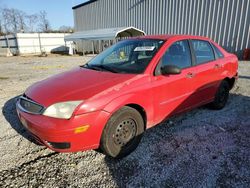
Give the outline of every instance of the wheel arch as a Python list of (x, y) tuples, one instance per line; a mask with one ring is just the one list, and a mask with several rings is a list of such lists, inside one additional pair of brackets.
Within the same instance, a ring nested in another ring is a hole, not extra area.
[(146, 130), (147, 122), (147, 115), (145, 109), (141, 106), (137, 104), (133, 103), (128, 104), (124, 105), (132, 108), (133, 108), (138, 111), (141, 115), (143, 119), (144, 125), (144, 130)]
[(144, 100), (141, 98), (136, 97), (136, 95), (130, 94), (128, 95), (124, 95), (112, 100), (109, 104), (105, 106), (103, 110), (113, 114), (120, 109), (125, 106), (127, 106), (133, 108), (139, 112), (143, 119), (144, 123), (144, 128), (147, 129), (152, 124), (153, 120), (153, 110), (152, 105), (150, 100)]
[(230, 89), (231, 90), (234, 86), (236, 81), (235, 77), (229, 78), (230, 77), (226, 77), (224, 80), (228, 82)]

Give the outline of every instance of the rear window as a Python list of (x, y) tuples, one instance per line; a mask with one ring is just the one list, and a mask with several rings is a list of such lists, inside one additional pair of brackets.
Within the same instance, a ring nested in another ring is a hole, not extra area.
[(211, 44), (214, 50), (215, 54), (217, 58), (223, 58), (224, 56), (220, 50), (213, 44)]
[(215, 60), (215, 58), (213, 50), (209, 42), (200, 40), (192, 40), (191, 39), (192, 43), (196, 58), (196, 63), (199, 64), (200, 64)]

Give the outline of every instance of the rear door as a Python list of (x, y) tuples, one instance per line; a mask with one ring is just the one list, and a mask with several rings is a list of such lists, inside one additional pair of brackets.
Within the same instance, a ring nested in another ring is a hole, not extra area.
[(195, 63), (196, 61), (194, 77), (195, 77), (195, 93), (194, 95), (196, 99), (197, 97), (197, 106), (211, 101), (213, 99), (217, 89), (220, 82), (220, 76), (222, 72), (222, 66), (223, 66), (220, 59), (216, 59), (214, 51), (211, 45), (208, 41), (202, 40), (192, 40), (194, 39), (190, 40), (192, 51), (193, 49), (193, 54), (195, 57)]
[[(155, 70), (155, 76), (153, 77), (152, 84), (153, 93), (154, 101), (154, 105), (155, 123), (159, 123), (161, 121), (165, 118), (177, 113), (183, 111), (193, 105), (193, 99), (192, 95), (194, 86), (193, 72), (192, 61), (191, 53), (189, 45), (188, 40), (181, 40), (174, 43), (170, 46), (162, 57)], [(175, 75), (162, 75), (160, 69), (165, 65), (175, 65), (182, 69), (181, 74)]]

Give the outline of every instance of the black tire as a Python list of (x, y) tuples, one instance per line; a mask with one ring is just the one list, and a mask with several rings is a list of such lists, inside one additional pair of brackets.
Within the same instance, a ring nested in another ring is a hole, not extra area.
[(225, 80), (223, 80), (220, 85), (215, 95), (214, 101), (210, 104), (210, 107), (213, 109), (219, 110), (223, 108), (224, 108), (225, 104), (226, 105), (229, 95), (230, 88), (229, 83)]
[(143, 134), (144, 130), (144, 122), (142, 117), (140, 113), (136, 110), (130, 107), (124, 106), (126, 107), (123, 107), (112, 115), (105, 127), (102, 134), (101, 140), (100, 147), (103, 153), (111, 157), (116, 158), (121, 158), (126, 156), (136, 149), (139, 144)]

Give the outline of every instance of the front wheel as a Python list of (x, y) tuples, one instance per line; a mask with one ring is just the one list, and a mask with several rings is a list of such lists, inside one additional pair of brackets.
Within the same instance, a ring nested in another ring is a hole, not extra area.
[(101, 149), (104, 153), (105, 154), (114, 158), (120, 158), (124, 157), (134, 151), (140, 142), (142, 135), (144, 131), (144, 122), (142, 117), (140, 113), (136, 110), (130, 107), (125, 106), (113, 114), (108, 122), (105, 127), (102, 134), (100, 147)]
[(215, 95), (214, 101), (210, 104), (211, 108), (216, 109), (218, 110), (223, 108), (226, 104), (229, 96), (229, 89), (230, 91), (229, 83), (225, 80), (223, 80), (220, 85)]

